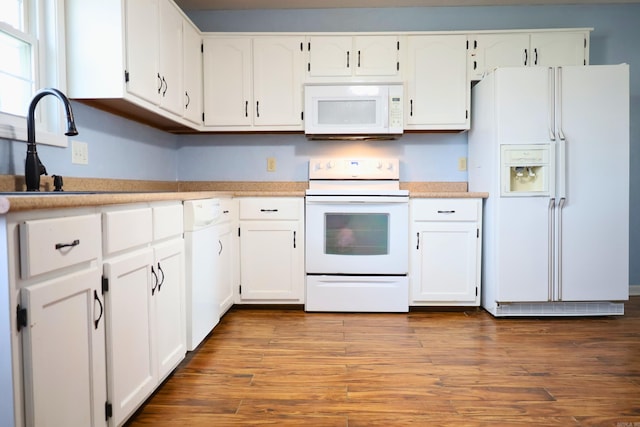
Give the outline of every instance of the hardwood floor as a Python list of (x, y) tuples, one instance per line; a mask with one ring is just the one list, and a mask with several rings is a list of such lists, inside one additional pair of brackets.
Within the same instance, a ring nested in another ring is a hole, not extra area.
[(482, 310), (413, 312), (405, 314), (306, 313), (302, 310), (234, 309), (227, 313), (207, 340), (180, 365), (174, 373), (129, 422), (129, 426), (224, 426), (228, 425), (363, 426), (611, 426), (615, 427), (640, 426), (640, 297), (631, 297), (623, 317), (496, 319)]

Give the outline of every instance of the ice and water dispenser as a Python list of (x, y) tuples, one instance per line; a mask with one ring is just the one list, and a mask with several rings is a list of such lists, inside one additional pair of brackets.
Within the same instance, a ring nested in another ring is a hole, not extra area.
[(524, 145), (501, 145), (501, 196), (549, 196), (554, 184), (554, 158), (553, 151), (548, 143), (546, 144)]

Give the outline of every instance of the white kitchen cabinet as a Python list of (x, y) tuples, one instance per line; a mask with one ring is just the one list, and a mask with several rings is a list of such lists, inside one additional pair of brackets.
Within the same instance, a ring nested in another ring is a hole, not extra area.
[(112, 416), (109, 420), (110, 425), (121, 425), (139, 406), (184, 357), (186, 349), (184, 286), (184, 243), (182, 237), (182, 207), (179, 202), (149, 206), (131, 206), (104, 208), (103, 214), (105, 295), (107, 312), (107, 361), (108, 401), (112, 408)]
[(23, 348), (25, 399), (26, 426), (50, 425), (55, 426), (105, 426), (104, 404), (106, 400), (103, 299), (100, 291), (101, 281), (99, 268), (94, 267), (87, 270), (67, 275), (24, 288), (21, 293), (21, 307), (26, 309), (28, 323), (23, 332)]
[(587, 65), (589, 57), (589, 29), (578, 29), (567, 31), (508, 32), (469, 34), (469, 80), (480, 80), (483, 75), (497, 67), (504, 66), (550, 66)]
[(158, 382), (157, 361), (153, 338), (155, 331), (153, 297), (157, 283), (152, 280), (151, 267), (154, 263), (154, 252), (149, 246), (153, 238), (152, 211), (147, 206), (126, 207), (108, 208), (103, 213), (103, 234), (104, 258), (103, 271), (105, 282), (104, 290), (107, 321), (106, 341), (107, 361), (108, 401), (112, 409), (109, 425), (121, 425), (137, 408), (154, 389)]
[(205, 126), (210, 130), (303, 130), (302, 111), (303, 37), (299, 36), (226, 37), (210, 36), (204, 38), (204, 92)]
[(157, 337), (156, 349), (158, 357), (158, 378), (161, 382), (177, 365), (184, 357), (186, 353), (186, 324), (185, 279), (185, 252), (183, 234), (183, 203), (175, 202), (152, 204), (154, 262), (151, 269), (153, 280), (157, 282), (154, 319), (156, 325)]
[(338, 35), (318, 35), (307, 37), (307, 66), (306, 77), (307, 81), (321, 80), (326, 78), (381, 77), (387, 81), (392, 80), (400, 76), (400, 46), (399, 35), (364, 35), (360, 36)]
[[(11, 289), (20, 292), (9, 296), (12, 300), (17, 299), (17, 325), (14, 337), (14, 355), (20, 340), (22, 372), (13, 370), (19, 383), (14, 385), (14, 390), (25, 394), (16, 396), (18, 404), (23, 398), (24, 412), (17, 410), (16, 424), (30, 426), (48, 425), (83, 426), (102, 426), (106, 425), (104, 406), (106, 399), (104, 335), (105, 331), (104, 302), (101, 292), (100, 269), (96, 266), (100, 256), (100, 218), (97, 214), (63, 211), (51, 218), (44, 217), (40, 211), (31, 218), (19, 215), (9, 225), (10, 229), (19, 229), (19, 246), (17, 239), (18, 233), (12, 234), (10, 243), (14, 285)], [(21, 249), (19, 264), (16, 256), (18, 245)], [(23, 266), (21, 274), (16, 276), (18, 264)]]
[(220, 199), (223, 218), (217, 223), (215, 232), (218, 240), (218, 257), (216, 258), (217, 274), (217, 301), (219, 301), (219, 310), (220, 316), (224, 315), (231, 307), (234, 303), (235, 290), (238, 283), (239, 267), (238, 238), (237, 233), (238, 225), (237, 214), (238, 216), (237, 200), (229, 198), (230, 199)]
[(480, 301), (480, 272), (482, 204), (481, 199), (412, 199), (410, 205), (411, 224), (410, 287), (410, 305), (451, 305), (478, 306)]
[(251, 38), (243, 37), (204, 37), (203, 41), (204, 99), (204, 124), (209, 127), (226, 126), (243, 128), (251, 126), (253, 109), (252, 86)]
[(155, 333), (154, 310), (151, 290), (158, 285), (152, 281), (150, 267), (153, 263), (153, 251), (148, 247), (109, 261), (104, 264), (104, 277), (108, 283), (105, 294), (107, 314), (107, 359), (108, 401), (112, 409), (112, 414), (108, 424), (119, 426), (130, 416), (154, 389), (158, 382), (156, 354), (153, 350), (154, 346), (153, 337)]
[(239, 199), (240, 261), (240, 284), (239, 303), (303, 303), (304, 299), (304, 202), (302, 198), (243, 198)]
[(128, 91), (177, 115), (182, 116), (183, 110), (183, 99), (182, 54), (183, 48), (182, 25), (183, 19), (174, 3), (169, 0), (126, 0), (126, 35), (127, 79)]
[[(68, 97), (83, 100), (92, 105), (168, 130), (200, 128), (197, 124), (184, 118), (185, 95), (183, 41), (183, 23), (191, 23), (172, 0), (65, 0), (67, 41), (66, 50), (67, 57)], [(87, 34), (99, 34), (99, 37), (87, 37)]]
[(407, 55), (405, 121), (407, 130), (462, 130), (469, 129), (470, 89), (466, 75), (467, 60), (466, 35), (455, 34), (451, 35), (416, 35), (407, 37)]
[(199, 31), (191, 22), (183, 21), (183, 70), (184, 82), (183, 117), (197, 125), (202, 125), (203, 103), (202, 105), (203, 89), (203, 56), (202, 37)]

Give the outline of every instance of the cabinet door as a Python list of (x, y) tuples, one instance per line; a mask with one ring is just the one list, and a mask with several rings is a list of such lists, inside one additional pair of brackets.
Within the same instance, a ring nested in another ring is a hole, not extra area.
[(459, 223), (445, 222), (415, 222), (413, 237), (415, 245), (412, 252), (411, 291), (411, 301), (416, 302), (430, 302), (467, 303), (476, 302), (478, 297), (478, 262), (478, 234), (476, 222), (463, 222)]
[(469, 129), (468, 113), (469, 107), (469, 87), (466, 75), (467, 60), (466, 45), (466, 35), (435, 35), (433, 36), (414, 36), (408, 37), (408, 77), (407, 82), (408, 92), (406, 109), (408, 129)]
[(184, 241), (180, 238), (154, 247), (155, 261), (151, 270), (153, 282), (157, 283), (156, 290), (152, 292), (155, 314), (155, 337), (158, 365), (158, 378), (160, 382), (184, 358), (186, 351), (186, 340), (184, 278)]
[(182, 117), (183, 111), (183, 101), (184, 97), (183, 86), (183, 19), (176, 7), (170, 0), (159, 0), (159, 30), (157, 34), (159, 38), (159, 67), (161, 79), (161, 87), (159, 97), (161, 107)]
[(221, 316), (233, 305), (234, 299), (234, 294), (233, 267), (237, 266), (234, 254), (234, 230), (231, 224), (225, 224), (217, 227), (218, 244), (219, 246), (217, 264), (218, 268), (217, 299), (220, 305), (219, 311)]
[(361, 36), (354, 39), (354, 49), (355, 63), (354, 68), (356, 76), (395, 76), (399, 74), (399, 41), (397, 36)]
[(251, 81), (251, 38), (204, 38), (204, 45), (204, 102), (205, 118), (204, 122), (206, 126), (250, 126), (252, 122), (253, 107)]
[(302, 238), (299, 221), (242, 221), (241, 226), (240, 240), (241, 264), (241, 292), (240, 296), (241, 300), (283, 300), (300, 301), (304, 287)]
[(482, 78), (484, 74), (500, 66), (523, 66), (527, 65), (531, 58), (529, 50), (529, 33), (516, 33), (514, 34), (483, 34), (475, 35), (470, 42), (470, 51), (471, 57), (469, 62), (470, 68), (469, 72), (471, 80), (478, 80)]
[(585, 33), (581, 32), (560, 32), (556, 33), (533, 33), (531, 36), (531, 52), (532, 56), (531, 65), (552, 66), (586, 65), (587, 61), (587, 37)]
[(308, 77), (322, 77), (351, 76), (353, 64), (352, 46), (353, 42), (351, 36), (313, 36), (308, 38), (309, 61), (307, 68)]
[(202, 124), (202, 115), (203, 111), (202, 102), (202, 82), (203, 76), (202, 65), (203, 61), (202, 44), (202, 38), (198, 30), (188, 22), (184, 20), (183, 25), (183, 53), (184, 97), (183, 101), (184, 109), (183, 117), (196, 124)]
[(128, 79), (126, 91), (154, 104), (158, 104), (162, 81), (159, 69), (158, 59), (159, 45), (158, 35), (159, 31), (158, 18), (158, 0), (126, 0), (126, 50)]
[(157, 283), (152, 281), (150, 267), (153, 262), (153, 250), (145, 249), (122, 257), (104, 264), (104, 273), (108, 281), (108, 291), (105, 295), (107, 323), (106, 327), (108, 395), (113, 408), (112, 425), (120, 425), (144, 400), (154, 389), (157, 384), (157, 361), (155, 355), (153, 337), (154, 313), (152, 305), (152, 297), (157, 288)]
[(293, 125), (302, 128), (302, 109), (303, 37), (261, 37), (253, 39), (253, 96), (254, 102), (253, 106), (254, 126), (284, 126)]
[(27, 310), (28, 324), (23, 331), (23, 346), (26, 426), (67, 426), (71, 427), (102, 426), (106, 425), (104, 405), (106, 398), (104, 333), (105, 327), (104, 302), (101, 293), (101, 281), (100, 272), (97, 268), (72, 274), (21, 289), (21, 303)]

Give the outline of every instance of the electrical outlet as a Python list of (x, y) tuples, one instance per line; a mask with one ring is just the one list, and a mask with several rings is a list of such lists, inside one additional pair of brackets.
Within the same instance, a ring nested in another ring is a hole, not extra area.
[(88, 145), (87, 143), (75, 140), (72, 140), (72, 164), (78, 164), (87, 165), (89, 160), (88, 157)]
[(276, 170), (276, 158), (274, 157), (268, 157), (267, 160), (267, 171), (270, 172), (275, 172)]
[(458, 171), (466, 171), (467, 169), (467, 158), (465, 157), (461, 157), (459, 158), (458, 159)]

